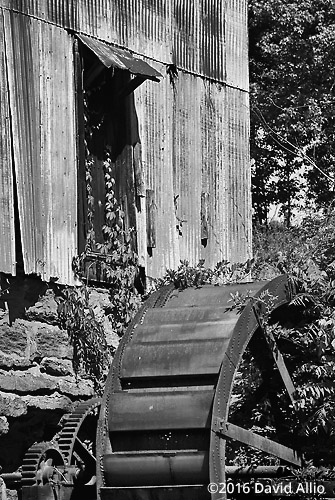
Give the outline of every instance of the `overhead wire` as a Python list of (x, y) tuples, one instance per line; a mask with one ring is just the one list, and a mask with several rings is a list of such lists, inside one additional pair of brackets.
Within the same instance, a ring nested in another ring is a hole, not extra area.
[[(270, 133), (273, 140), (282, 148), (291, 154), (294, 154), (303, 158), (312, 166), (317, 170), (333, 184), (335, 183), (335, 179), (331, 177), (322, 170), (302, 149), (297, 147), (288, 140), (282, 136), (269, 125), (264, 116), (262, 112), (256, 104), (252, 108), (256, 115), (265, 126)], [(286, 143), (293, 149), (289, 149), (285, 144)]]

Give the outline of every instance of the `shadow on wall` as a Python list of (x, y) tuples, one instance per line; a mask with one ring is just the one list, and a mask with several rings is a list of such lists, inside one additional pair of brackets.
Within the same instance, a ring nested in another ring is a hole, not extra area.
[(49, 287), (46, 283), (42, 281), (39, 277), (35, 276), (20, 275), (16, 277), (0, 273), (0, 309), (8, 313), (8, 322), (10, 326), (17, 318), (25, 318), (27, 309), (35, 304), (40, 296), (44, 294)]

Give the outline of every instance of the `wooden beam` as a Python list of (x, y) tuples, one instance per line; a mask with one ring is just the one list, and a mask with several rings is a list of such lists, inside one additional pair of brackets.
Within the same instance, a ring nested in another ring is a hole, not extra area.
[(242, 428), (231, 423), (227, 422), (222, 419), (217, 418), (215, 421), (214, 431), (226, 438), (233, 439), (260, 450), (264, 452), (275, 456), (286, 462), (299, 466), (301, 466), (302, 462), (296, 451), (269, 439), (259, 435), (251, 431)]

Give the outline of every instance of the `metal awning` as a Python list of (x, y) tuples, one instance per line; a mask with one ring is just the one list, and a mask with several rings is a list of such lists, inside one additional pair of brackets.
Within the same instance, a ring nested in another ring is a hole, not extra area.
[(126, 70), (135, 75), (136, 75), (159, 82), (158, 78), (163, 76), (159, 72), (143, 60), (136, 57), (128, 51), (121, 49), (85, 35), (77, 34), (78, 39), (88, 47), (98, 58), (105, 67), (109, 68), (112, 66), (124, 70)]

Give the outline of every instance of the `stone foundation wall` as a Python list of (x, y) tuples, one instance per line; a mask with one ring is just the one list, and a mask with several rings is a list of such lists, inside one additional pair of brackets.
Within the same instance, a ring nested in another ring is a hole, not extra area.
[[(25, 278), (23, 284), (25, 292), (22, 296), (22, 288), (15, 282), (10, 292), (6, 295), (2, 294), (0, 304), (0, 466), (3, 472), (13, 472), (17, 470), (27, 449), (36, 442), (51, 440), (60, 429), (59, 422), (63, 415), (72, 411), (78, 402), (94, 396), (92, 382), (84, 377), (76, 378), (72, 366), (72, 348), (69, 344), (67, 333), (57, 326), (57, 304), (54, 290), (45, 288), (45, 284), (41, 283), (42, 296), (36, 294), (36, 278), (33, 282), (34, 294), (38, 297), (33, 304), (29, 297), (29, 278)], [(109, 305), (107, 290), (92, 289), (90, 295), (91, 304), (98, 319), (103, 323), (108, 343), (116, 348), (119, 339), (113, 332), (104, 311)], [(15, 287), (19, 292), (15, 300)]]

